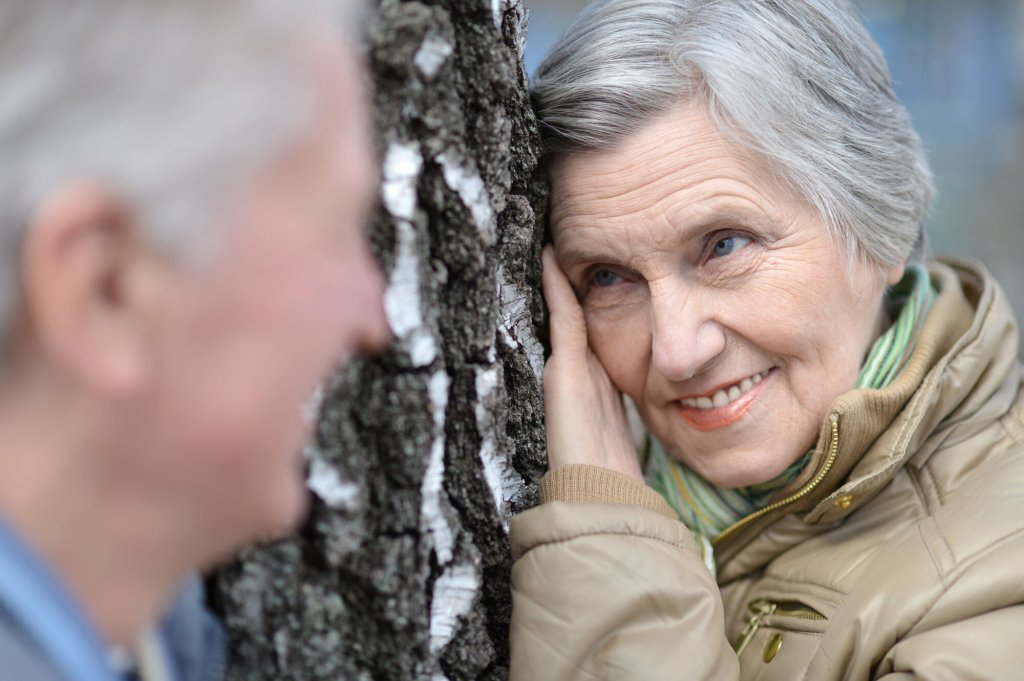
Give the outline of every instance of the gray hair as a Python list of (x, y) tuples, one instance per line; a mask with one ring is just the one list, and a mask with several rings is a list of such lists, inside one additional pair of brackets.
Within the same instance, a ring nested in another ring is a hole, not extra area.
[(546, 58), (533, 79), (532, 91), (548, 152), (556, 154), (610, 149), (680, 101), (700, 101), (723, 136), (763, 157), (772, 172), (816, 208), (833, 238), (851, 256), (864, 256), (884, 267), (922, 258), (926, 247), (924, 225), (934, 193), (931, 174), (920, 140), (895, 94), (884, 58), (852, 7), (843, 0), (597, 0), (583, 11)]
[(312, 74), (311, 33), (324, 33), (326, 14), (318, 3), (292, 0), (33, 0), (1, 3), (0, 10), (0, 160), (0, 335), (7, 336), (19, 293), (19, 252), (22, 238), (42, 200), (61, 184), (74, 181), (96, 182), (126, 200), (150, 243), (176, 257), (192, 258), (209, 249), (212, 214), (273, 158), (299, 139), (314, 111), (316, 86)]

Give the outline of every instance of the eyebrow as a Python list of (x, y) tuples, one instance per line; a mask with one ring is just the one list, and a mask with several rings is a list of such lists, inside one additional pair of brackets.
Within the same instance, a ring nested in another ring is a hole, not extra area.
[(582, 263), (605, 262), (618, 260), (618, 258), (611, 257), (604, 251), (589, 250), (585, 247), (581, 248), (577, 247), (568, 247), (562, 251), (556, 250), (560, 255), (559, 259), (560, 265), (563, 269), (568, 269), (576, 266)]
[[(677, 241), (687, 241), (695, 236), (730, 228), (738, 228), (745, 225), (753, 229), (764, 231), (764, 218), (758, 219), (746, 211), (727, 210), (718, 213), (701, 222), (689, 227), (675, 229)], [(590, 248), (588, 244), (577, 244), (582, 239), (575, 239), (566, 247), (557, 249), (562, 267), (566, 269), (584, 263), (602, 262), (619, 263), (628, 258), (618, 257), (612, 250)]]

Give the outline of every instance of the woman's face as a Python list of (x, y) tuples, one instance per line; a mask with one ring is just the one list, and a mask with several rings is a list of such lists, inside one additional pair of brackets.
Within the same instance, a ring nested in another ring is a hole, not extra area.
[(576, 291), (585, 314), (591, 346), (616, 386), (635, 401), (648, 427), (673, 455), (715, 484), (734, 488), (774, 478), (812, 446), (831, 402), (854, 386), (864, 355), (883, 327), (883, 288), (902, 277), (902, 266), (883, 272), (864, 264), (850, 265), (831, 240), (815, 210), (778, 184), (764, 166), (724, 140), (698, 107), (683, 104), (650, 125), (615, 150), (562, 157), (552, 169), (553, 195), (552, 227), (558, 260)]

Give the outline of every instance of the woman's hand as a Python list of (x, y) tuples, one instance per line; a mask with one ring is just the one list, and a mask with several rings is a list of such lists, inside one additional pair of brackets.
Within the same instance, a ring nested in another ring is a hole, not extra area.
[(587, 464), (607, 468), (643, 481), (633, 439), (620, 394), (611, 381), (602, 364), (589, 346), (585, 317), (571, 286), (558, 264), (552, 246), (546, 246), (542, 254), (543, 268), (542, 283), (544, 295), (550, 312), (550, 335), (552, 352), (544, 371), (545, 408), (549, 466), (550, 471), (567, 464)]

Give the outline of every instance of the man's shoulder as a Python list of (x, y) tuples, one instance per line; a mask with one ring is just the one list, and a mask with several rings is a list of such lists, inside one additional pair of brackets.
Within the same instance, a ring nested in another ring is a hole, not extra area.
[(64, 681), (64, 678), (57, 670), (38, 647), (3, 607), (0, 607), (0, 658), (3, 662), (0, 681)]

